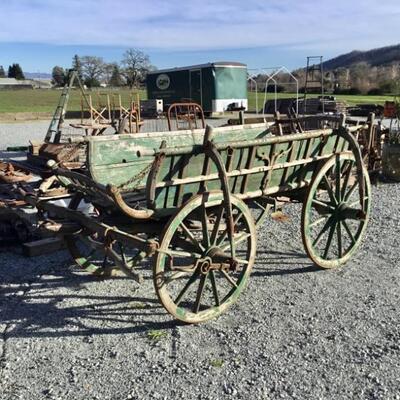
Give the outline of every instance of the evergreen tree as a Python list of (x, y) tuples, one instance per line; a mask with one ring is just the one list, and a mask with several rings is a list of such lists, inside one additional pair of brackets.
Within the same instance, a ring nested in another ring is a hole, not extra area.
[(109, 86), (116, 87), (123, 86), (124, 84), (124, 82), (118, 64), (114, 64), (112, 69), (112, 73), (109, 82)]
[(82, 81), (83, 81), (82, 64), (80, 57), (78, 55), (74, 55), (73, 59), (72, 60), (72, 69), (76, 70), (78, 74), (79, 79)]
[(25, 78), (21, 66), (17, 63), (15, 63), (8, 67), (8, 77), (10, 78), (14, 78), (18, 80), (24, 80)]
[(0, 65), (0, 78), (5, 78), (6, 76), (5, 71), (3, 67), (3, 66)]

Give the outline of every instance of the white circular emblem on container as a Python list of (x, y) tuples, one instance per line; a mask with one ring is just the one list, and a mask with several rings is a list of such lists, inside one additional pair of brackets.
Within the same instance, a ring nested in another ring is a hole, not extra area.
[(159, 89), (161, 90), (165, 90), (169, 88), (170, 84), (170, 79), (168, 75), (166, 74), (161, 74), (157, 77), (156, 82), (156, 84)]

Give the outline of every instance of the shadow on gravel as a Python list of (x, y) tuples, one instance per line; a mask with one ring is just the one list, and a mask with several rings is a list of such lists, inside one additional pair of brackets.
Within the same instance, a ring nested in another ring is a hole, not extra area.
[[(259, 254), (263, 253), (268, 256), (257, 257), (256, 265), (253, 270), (252, 276), (263, 276), (263, 277), (295, 274), (299, 274), (322, 271), (322, 270), (313, 264), (304, 253), (293, 251), (286, 252), (274, 251), (258, 251)], [(259, 265), (282, 265), (284, 268), (277, 268), (267, 269)], [(286, 267), (293, 264), (293, 268), (288, 268)]]
[[(157, 315), (167, 315), (152, 291), (148, 297), (131, 295), (114, 295), (119, 288), (108, 289), (108, 284), (99, 291), (93, 287), (89, 287), (101, 282), (97, 278), (66, 269), (61, 271), (57, 267), (57, 272), (53, 272), (45, 277), (39, 274), (27, 276), (16, 276), (0, 286), (0, 323), (7, 326), (7, 338), (42, 337), (46, 338), (103, 335), (139, 334), (151, 330), (172, 329), (181, 323), (173, 321), (154, 322)], [(114, 277), (110, 285), (129, 279), (122, 277)]]

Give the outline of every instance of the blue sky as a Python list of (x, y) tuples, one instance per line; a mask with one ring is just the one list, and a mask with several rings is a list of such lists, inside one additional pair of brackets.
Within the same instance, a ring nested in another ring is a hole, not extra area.
[(369, 0), (245, 0), (184, 0), (0, 0), (0, 65), (6, 66), (18, 61), (26, 72), (50, 72), (54, 65), (69, 67), (73, 54), (102, 56), (108, 62), (120, 60), (124, 51), (129, 47), (138, 48), (149, 54), (153, 64), (159, 68), (179, 66), (219, 60), (239, 61), (247, 63), (249, 68), (271, 67), (284, 65), (290, 68), (302, 66), (307, 55), (323, 55), (325, 59), (356, 49), (363, 50), (387, 45), (396, 44), (400, 15), (400, 0), (387, 0), (380, 2)]

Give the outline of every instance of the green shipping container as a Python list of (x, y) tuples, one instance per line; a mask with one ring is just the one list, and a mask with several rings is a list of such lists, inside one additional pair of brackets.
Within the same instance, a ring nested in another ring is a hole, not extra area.
[(204, 111), (208, 113), (221, 112), (234, 108), (243, 108), (247, 110), (248, 103), (247, 98), (247, 65), (235, 62), (215, 62), (206, 64), (177, 68), (153, 71), (148, 74), (146, 82), (148, 99), (162, 99), (164, 103), (164, 107), (176, 102), (191, 100), (201, 105)]

